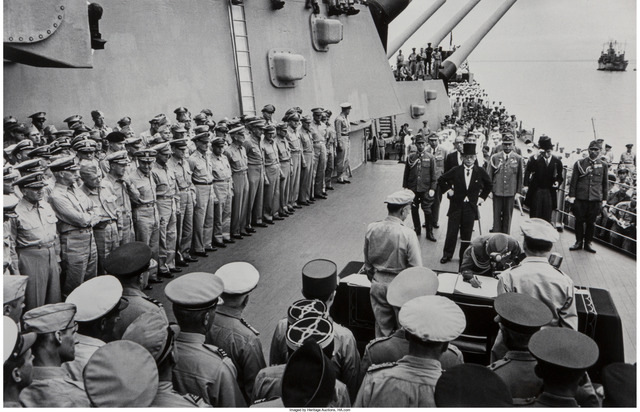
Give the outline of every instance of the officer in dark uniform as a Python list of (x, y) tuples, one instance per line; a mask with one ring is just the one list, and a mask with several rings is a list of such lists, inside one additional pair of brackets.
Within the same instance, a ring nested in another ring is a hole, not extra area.
[(599, 158), (600, 146), (595, 140), (589, 144), (589, 157), (576, 162), (573, 168), (569, 192), (569, 202), (573, 203), (572, 211), (576, 219), (575, 227), (576, 243), (570, 247), (571, 252), (582, 248), (591, 253), (597, 253), (591, 246), (595, 229), (595, 220), (606, 203), (609, 190), (608, 165)]
[(483, 366), (475, 364), (463, 364), (444, 371), (435, 388), (435, 403), (437, 407), (482, 407), (486, 408), (493, 407), (513, 407), (510, 391), (506, 383), (490, 370)]
[(114, 328), (114, 337), (119, 340), (126, 329), (137, 317), (146, 312), (159, 312), (166, 320), (166, 314), (160, 301), (150, 298), (142, 291), (147, 284), (148, 272), (150, 266), (152, 253), (150, 247), (144, 242), (130, 242), (119, 247), (109, 255), (104, 264), (106, 273), (115, 276), (123, 286), (122, 296), (128, 300), (129, 305), (120, 312), (120, 320)]
[(194, 272), (182, 276), (170, 282), (165, 289), (165, 295), (173, 304), (173, 312), (181, 330), (176, 341), (177, 363), (174, 368), (173, 379), (175, 389), (181, 393), (191, 393), (201, 397), (213, 407), (244, 407), (246, 404), (236, 380), (237, 374), (235, 366), (224, 350), (205, 342), (205, 336), (212, 327), (217, 305), (224, 303), (220, 298), (224, 288), (223, 280), (211, 273)]
[[(445, 160), (448, 155), (447, 151), (439, 143), (438, 135), (435, 133), (428, 134), (428, 143), (429, 145), (426, 150), (429, 153), (434, 157), (436, 166), (436, 179), (444, 173), (444, 168)], [(439, 228), (439, 221), (440, 205), (442, 198), (442, 193), (439, 187), (436, 184), (435, 198), (431, 208), (433, 223), (433, 228)]]
[(437, 241), (433, 234), (433, 226), (432, 205), (435, 200), (435, 191), (437, 184), (437, 175), (435, 158), (425, 150), (426, 141), (422, 135), (418, 135), (415, 141), (417, 152), (409, 154), (405, 167), (403, 182), (403, 187), (412, 190), (415, 196), (411, 206), (411, 211), (414, 228), (418, 237), (421, 232), (421, 224), (419, 212), (420, 206), (425, 214), (426, 234), (427, 240)]
[(212, 343), (225, 351), (235, 364), (238, 374), (238, 383), (247, 403), (250, 404), (250, 396), (253, 390), (253, 386), (257, 373), (266, 366), (258, 331), (254, 328), (242, 317), (242, 313), (249, 301), (249, 294), (257, 286), (260, 276), (255, 267), (247, 262), (233, 262), (222, 266), (216, 271), (216, 275), (222, 279), (224, 284), (224, 291), (222, 295), (225, 304), (218, 307), (216, 315), (213, 321), (213, 326), (207, 334), (207, 342)]
[(519, 263), (524, 258), (522, 250), (517, 240), (509, 235), (498, 233), (479, 236), (472, 240), (469, 247), (464, 252), (459, 271), (463, 276), (465, 280), (471, 282), (472, 286), (479, 287), (477, 280), (472, 276), (477, 275), (494, 277), (496, 271), (501, 271)]

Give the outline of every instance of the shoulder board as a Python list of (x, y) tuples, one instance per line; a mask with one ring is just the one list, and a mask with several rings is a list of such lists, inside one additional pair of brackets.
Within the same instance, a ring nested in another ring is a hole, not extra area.
[(252, 404), (258, 404), (275, 400), (279, 398), (278, 396), (274, 396), (274, 397), (260, 399), (253, 402), (255, 403)]
[(511, 359), (504, 358), (502, 359), (497, 361), (489, 365), (488, 368), (493, 371), (501, 367), (510, 363), (511, 361)]
[(388, 340), (393, 336), (385, 336), (383, 337), (375, 338), (367, 344), (367, 348), (371, 347), (377, 343)]
[(228, 357), (227, 353), (221, 348), (219, 348), (213, 345), (207, 344), (203, 344), (203, 348), (204, 347), (211, 352), (215, 353), (216, 354), (221, 358), (223, 359)]
[(241, 318), (240, 321), (241, 323), (257, 336), (261, 335), (260, 334), (260, 332), (249, 324), (244, 318)]
[(393, 367), (397, 365), (397, 362), (387, 362), (379, 364), (374, 364), (369, 367), (367, 371), (367, 373), (389, 368)]
[(146, 296), (140, 296), (147, 301), (148, 301), (156, 305), (156, 306), (163, 307), (163, 305), (161, 302), (156, 299)]

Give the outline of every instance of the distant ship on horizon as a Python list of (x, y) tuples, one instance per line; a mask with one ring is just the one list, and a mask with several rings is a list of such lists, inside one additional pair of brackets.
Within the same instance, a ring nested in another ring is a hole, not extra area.
[[(598, 70), (609, 71), (625, 71), (628, 64), (628, 60), (625, 60), (625, 51), (619, 52), (617, 46), (617, 42), (609, 42), (609, 46), (607, 50), (603, 50), (598, 60)], [(606, 48), (606, 42), (604, 46)]]

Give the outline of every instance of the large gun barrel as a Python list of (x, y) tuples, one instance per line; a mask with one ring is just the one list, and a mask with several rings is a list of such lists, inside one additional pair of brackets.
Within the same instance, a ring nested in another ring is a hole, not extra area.
[(499, 7), (489, 19), (476, 30), (473, 35), (464, 42), (460, 48), (459, 48), (441, 64), (441, 68), (439, 73), (439, 77), (444, 80), (447, 81), (455, 76), (457, 69), (462, 63), (471, 53), (485, 36), (514, 4), (518, 0), (508, 0)]
[(432, 45), (433, 48), (437, 48), (440, 43), (460, 22), (481, 0), (470, 0), (467, 4), (456, 13), (445, 25), (428, 39), (428, 40)]
[(424, 10), (417, 18), (407, 25), (407, 26), (400, 34), (397, 38), (390, 42), (387, 48), (387, 57), (389, 58), (394, 55), (411, 36), (446, 2), (446, 0), (436, 0), (432, 5), (432, 6)]

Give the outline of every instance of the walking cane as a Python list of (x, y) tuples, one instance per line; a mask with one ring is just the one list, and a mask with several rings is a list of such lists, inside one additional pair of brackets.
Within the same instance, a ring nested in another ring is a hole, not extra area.
[(523, 210), (521, 202), (521, 199), (520, 199), (522, 195), (518, 194), (516, 194), (515, 200), (521, 216), (524, 216)]
[(481, 219), (478, 205), (476, 205), (477, 219), (478, 223), (479, 231), (480, 236), (482, 236), (483, 232), (482, 234)]

